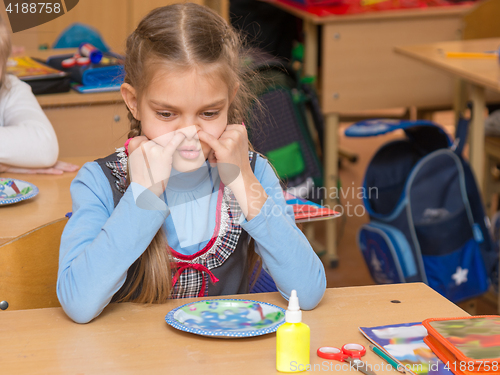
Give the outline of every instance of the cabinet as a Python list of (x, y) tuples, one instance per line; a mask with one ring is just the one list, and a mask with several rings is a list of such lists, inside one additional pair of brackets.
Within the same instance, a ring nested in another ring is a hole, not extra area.
[(54, 107), (48, 106), (43, 106), (44, 111), (51, 122), (58, 138), (60, 158), (77, 157), (92, 155), (103, 157), (108, 155), (115, 151), (115, 149), (124, 145), (130, 127), (130, 123), (127, 117), (128, 112), (124, 103), (113, 103), (101, 104), (97, 102), (83, 105), (58, 106)]

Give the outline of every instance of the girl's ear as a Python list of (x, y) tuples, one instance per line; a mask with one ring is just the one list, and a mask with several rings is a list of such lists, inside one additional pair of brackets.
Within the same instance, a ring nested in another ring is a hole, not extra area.
[(123, 98), (127, 106), (132, 114), (136, 120), (140, 120), (139, 112), (137, 104), (137, 93), (135, 89), (129, 84), (127, 83), (123, 83), (120, 90)]

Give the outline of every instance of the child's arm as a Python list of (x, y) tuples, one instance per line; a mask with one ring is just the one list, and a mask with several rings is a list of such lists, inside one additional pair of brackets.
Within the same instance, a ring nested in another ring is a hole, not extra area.
[(8, 88), (2, 88), (0, 100), (0, 114), (1, 118), (0, 131), (0, 164), (24, 168), (47, 168), (52, 166), (56, 163), (58, 155), (58, 145), (56, 135), (49, 120), (44, 113), (28, 85), (13, 76), (7, 75), (5, 84)]
[(273, 169), (265, 159), (258, 157), (255, 170), (255, 174), (268, 196), (258, 215), (249, 221), (244, 220), (241, 224), (244, 230), (255, 240), (257, 253), (261, 256), (264, 266), (272, 276), (278, 288), (287, 299), (292, 290), (296, 288), (302, 309), (312, 309), (320, 302), (326, 287), (326, 280), (324, 266), (313, 250), (306, 237), (296, 226), (292, 207), (286, 204), (281, 187)]
[(57, 175), (62, 174), (65, 172), (73, 172), (78, 170), (80, 166), (65, 162), (61, 161), (57, 161), (54, 165), (48, 168), (28, 168), (12, 167), (4, 164), (0, 164), (0, 173), (5, 172), (15, 173), (32, 174), (55, 174)]
[[(151, 192), (142, 193), (141, 209), (136, 205), (132, 188), (134, 183), (128, 188), (118, 205), (114, 207), (111, 187), (98, 163), (86, 163), (70, 186), (73, 202), (73, 213), (64, 230), (61, 240), (57, 286), (57, 294), (60, 302), (66, 313), (76, 322), (85, 323), (98, 316), (125, 281), (128, 269), (147, 247), (168, 215), (168, 210), (159, 211), (154, 204), (159, 199)], [(151, 199), (151, 207), (147, 207), (147, 193)]]

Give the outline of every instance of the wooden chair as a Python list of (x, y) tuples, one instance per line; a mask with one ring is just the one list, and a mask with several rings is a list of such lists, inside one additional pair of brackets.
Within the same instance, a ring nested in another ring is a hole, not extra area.
[(7, 311), (13, 310), (55, 307), (60, 306), (56, 293), (56, 286), (58, 267), (59, 248), (62, 232), (68, 219), (62, 218), (35, 229), (16, 238), (0, 246), (0, 306), (4, 310), (8, 302)]

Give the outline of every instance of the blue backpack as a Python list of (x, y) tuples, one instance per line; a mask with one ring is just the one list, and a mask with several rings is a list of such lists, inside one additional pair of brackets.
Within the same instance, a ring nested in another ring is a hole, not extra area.
[(406, 137), (385, 144), (376, 153), (368, 165), (363, 184), (364, 197), (363, 202), (370, 218), (370, 223), (363, 225), (358, 234), (358, 244), (374, 281), (380, 283), (423, 282), (453, 302), (458, 302), (480, 295), (488, 289), (489, 281), (498, 258), (489, 230), (489, 221), (485, 214), (481, 198), (470, 165), (462, 158), (462, 150), (466, 140), (468, 121), (460, 118), (454, 144), (439, 126), (429, 121), (370, 120), (358, 122), (347, 129), (346, 136), (361, 137), (380, 135), (399, 129), (404, 131)]

